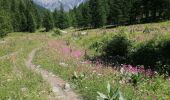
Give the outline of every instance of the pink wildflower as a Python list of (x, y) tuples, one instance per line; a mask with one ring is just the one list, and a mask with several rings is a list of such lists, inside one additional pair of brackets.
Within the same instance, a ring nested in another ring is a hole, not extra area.
[(84, 54), (80, 51), (74, 51), (73, 53), (72, 51), (72, 56), (78, 58), (79, 58)]
[(66, 47), (64, 47), (63, 50), (64, 53), (69, 53), (70, 52), (70, 48)]

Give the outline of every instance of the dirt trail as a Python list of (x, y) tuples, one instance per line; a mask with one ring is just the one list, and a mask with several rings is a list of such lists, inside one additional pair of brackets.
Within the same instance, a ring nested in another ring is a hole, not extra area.
[[(41, 75), (45, 81), (47, 81), (50, 85), (54, 94), (58, 97), (57, 98), (55, 97), (52, 99), (67, 100), (79, 100), (79, 96), (72, 91), (69, 87), (70, 86), (65, 86), (67, 83), (65, 81), (51, 73), (46, 70), (45, 70), (41, 68), (40, 68), (32, 63), (33, 57), (34, 59), (35, 54), (38, 49), (34, 49), (29, 55), (29, 56), (25, 63), (26, 63), (26, 66), (35, 72), (39, 74), (41, 74)], [(68, 88), (63, 88), (66, 87)]]

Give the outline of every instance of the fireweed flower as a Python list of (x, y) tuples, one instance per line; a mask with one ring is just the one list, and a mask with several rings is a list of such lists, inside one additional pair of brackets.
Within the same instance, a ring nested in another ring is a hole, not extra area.
[(73, 51), (72, 54), (73, 57), (79, 58), (84, 55), (83, 54), (81, 51)]
[(145, 66), (138, 66), (126, 65), (122, 65), (123, 70), (122, 68), (121, 71), (124, 70), (126, 72), (133, 74), (137, 74), (141, 73), (147, 76), (150, 76), (151, 77), (155, 75), (155, 72), (150, 69), (145, 70), (144, 67)]
[(63, 47), (63, 52), (65, 53), (69, 53), (71, 51), (70, 48), (66, 47)]

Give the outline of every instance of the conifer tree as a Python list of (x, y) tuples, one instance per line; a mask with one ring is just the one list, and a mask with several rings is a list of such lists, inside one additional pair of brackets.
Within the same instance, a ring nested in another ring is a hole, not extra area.
[(51, 13), (48, 11), (46, 11), (44, 15), (43, 22), (43, 27), (45, 28), (46, 32), (51, 31), (49, 30), (53, 29), (54, 25), (53, 23), (53, 19)]
[(97, 27), (101, 27), (105, 25), (106, 23), (106, 13), (103, 5), (101, 0), (90, 0), (89, 2), (91, 13), (91, 18), (92, 22), (91, 20), (91, 25), (96, 28)]
[(73, 10), (72, 9), (69, 13), (70, 21), (71, 26), (76, 27), (78, 27), (78, 23), (76, 15), (76, 7), (74, 7)]
[(121, 11), (120, 4), (119, 0), (111, 0), (109, 1), (109, 5), (110, 9), (109, 7), (110, 11), (109, 9), (108, 23), (110, 24), (114, 24), (114, 25), (119, 23), (119, 19), (122, 12)]
[(58, 22), (58, 26), (60, 29), (64, 29), (69, 27), (69, 23), (68, 16), (64, 11), (63, 5), (61, 3), (59, 14)]
[(0, 37), (3, 37), (7, 35), (7, 33), (8, 33), (12, 31), (12, 26), (10, 22), (10, 19), (8, 18), (10, 18), (5, 11), (1, 10), (3, 11), (0, 11)]
[(28, 10), (27, 13), (27, 31), (30, 32), (35, 32), (36, 28), (35, 22), (33, 18), (33, 16)]
[(82, 27), (89, 27), (90, 26), (91, 18), (89, 5), (90, 4), (86, 3), (84, 4), (83, 5), (83, 6), (81, 10), (82, 16)]
[(12, 0), (10, 9), (11, 15), (12, 20), (11, 23), (13, 27), (13, 29), (15, 32), (20, 30), (20, 24), (19, 26), (20, 22), (20, 15), (18, 9), (18, 5), (16, 0)]
[(59, 26), (59, 20), (58, 22), (59, 18), (59, 11), (56, 9), (55, 8), (53, 15), (54, 22), (54, 26), (58, 28)]
[(82, 9), (83, 5), (81, 5), (77, 8), (76, 13), (76, 18), (78, 27), (83, 27), (83, 20)]
[(19, 25), (21, 26), (19, 28), (21, 29), (18, 31), (25, 32), (27, 31), (27, 19), (24, 13), (21, 13), (20, 16), (20, 20), (21, 20)]

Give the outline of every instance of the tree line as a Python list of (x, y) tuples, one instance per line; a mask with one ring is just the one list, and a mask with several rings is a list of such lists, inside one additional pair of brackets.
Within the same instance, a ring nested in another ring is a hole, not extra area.
[(41, 16), (40, 9), (34, 4), (32, 0), (0, 0), (0, 37), (2, 37), (6, 35), (7, 33), (12, 32), (35, 32), (35, 30), (41, 27)]
[(64, 12), (62, 4), (59, 10), (56, 9), (53, 13), (52, 12), (51, 18), (53, 18), (54, 27), (56, 27), (62, 29), (72, 26), (72, 27), (81, 28), (97, 28), (102, 27), (106, 25), (115, 25), (113, 26), (122, 25), (126, 25), (142, 23), (154, 22), (159, 21), (166, 20), (170, 19), (170, 0), (89, 0), (86, 2), (81, 4), (77, 7), (75, 7), (71, 10), (68, 12)]
[(162, 20), (166, 20), (170, 18), (170, 0), (90, 0), (87, 2), (82, 4), (78, 7), (70, 11), (70, 13), (72, 16), (76, 16), (76, 22), (75, 19), (72, 19), (73, 21), (72, 26), (73, 25), (80, 27), (89, 27), (96, 28), (101, 27), (105, 25), (118, 25), (131, 24), (142, 23), (153, 22)]
[(2, 37), (6, 35), (6, 33), (13, 32), (35, 32), (37, 28), (38, 29), (44, 27), (46, 32), (56, 27), (62, 29), (64, 29), (70, 27), (70, 26), (80, 28), (95, 28), (102, 27), (106, 25), (116, 25), (114, 26), (121, 25), (133, 24), (142, 23), (153, 22), (157, 21), (166, 20), (170, 19), (170, 0), (89, 0), (86, 2), (81, 4), (77, 7), (75, 7), (71, 10), (69, 12), (65, 12), (63, 8), (63, 5), (61, 5), (60, 9), (57, 9), (53, 12), (52, 12), (37, 5), (31, 0), (0, 0), (0, 37)]

